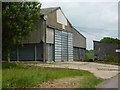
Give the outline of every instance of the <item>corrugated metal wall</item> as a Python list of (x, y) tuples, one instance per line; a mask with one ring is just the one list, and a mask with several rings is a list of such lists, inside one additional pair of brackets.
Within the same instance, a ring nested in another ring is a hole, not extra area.
[(41, 43), (39, 44), (37, 44), (36, 47), (36, 59), (37, 61), (42, 60), (43, 60), (43, 44)]
[(70, 33), (63, 31), (55, 30), (55, 60), (58, 61), (64, 61), (73, 60), (73, 39), (72, 36), (73, 38), (72, 33)]
[(14, 48), (12, 53), (11, 54), (11, 60), (17, 60), (17, 48)]
[(53, 44), (48, 44), (48, 61), (53, 61), (54, 60), (53, 56), (54, 58), (54, 49)]
[(74, 60), (78, 60), (79, 58), (79, 48), (75, 47), (74, 46), (73, 53), (74, 57), (73, 55)]
[(73, 60), (73, 37), (72, 33), (68, 33), (68, 60)]
[(19, 48), (19, 60), (34, 60), (35, 55), (34, 52), (35, 48), (34, 50), (34, 45), (24, 45), (24, 46)]
[(62, 46), (62, 60), (67, 61), (68, 59), (68, 37), (67, 32), (62, 31), (62, 44), (61, 42)]
[(55, 30), (55, 61), (61, 61), (61, 57), (62, 57), (61, 53), (62, 51), (61, 47), (62, 43), (61, 45), (62, 41), (61, 43), (62, 32), (58, 30)]
[(14, 48), (12, 53), (11, 56), (11, 60), (16, 60), (27, 61), (31, 61), (29, 60), (33, 61), (37, 60), (38, 61), (43, 60), (43, 44), (41, 43), (37, 44), (24, 44), (22, 47)]
[(74, 57), (73, 55), (74, 60), (80, 60), (85, 59), (85, 49), (84, 48), (74, 47), (73, 52)]

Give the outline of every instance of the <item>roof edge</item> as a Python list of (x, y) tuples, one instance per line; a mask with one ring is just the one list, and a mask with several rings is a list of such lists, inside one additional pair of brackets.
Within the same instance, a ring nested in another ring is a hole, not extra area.
[[(45, 14), (40, 13), (42, 14), (40, 15), (47, 15), (59, 9), (62, 9), (59, 7), (50, 7), (52, 8), (56, 8), (50, 12), (49, 12)], [(41, 8), (44, 9), (50, 9), (48, 8)]]

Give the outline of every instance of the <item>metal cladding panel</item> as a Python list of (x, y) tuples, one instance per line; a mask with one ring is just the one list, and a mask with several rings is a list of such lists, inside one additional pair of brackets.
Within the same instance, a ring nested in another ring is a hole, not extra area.
[(73, 53), (74, 55), (74, 60), (78, 60), (79, 58), (79, 48), (74, 47)]
[(48, 44), (48, 61), (53, 61), (54, 57), (53, 59), (53, 45), (52, 44)]
[(55, 30), (55, 60), (57, 61), (61, 61), (61, 42), (62, 44), (61, 40), (61, 36), (62, 38), (61, 33), (62, 35), (61, 31), (57, 30)]
[(46, 43), (49, 43), (54, 44), (54, 30), (50, 28), (46, 28)]
[(17, 48), (14, 48), (11, 54), (10, 60), (17, 60)]
[(73, 60), (73, 37), (72, 33), (68, 33), (68, 60)]
[(36, 60), (34, 59), (35, 55), (34, 57), (34, 52), (35, 48), (34, 50), (34, 45), (24, 45), (24, 46), (19, 48), (19, 60)]
[(36, 55), (37, 53), (36, 57), (37, 55), (36, 60), (40, 61), (38, 60), (43, 60), (43, 44), (39, 43), (41, 44), (37, 44), (36, 47)]
[(68, 37), (67, 32), (62, 31), (62, 60), (67, 61), (68, 59)]
[(85, 49), (81, 49), (81, 58), (84, 59), (85, 57)]

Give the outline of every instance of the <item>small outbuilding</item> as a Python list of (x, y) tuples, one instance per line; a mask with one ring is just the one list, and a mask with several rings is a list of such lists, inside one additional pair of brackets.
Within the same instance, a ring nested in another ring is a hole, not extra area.
[(37, 24), (37, 31), (32, 33), (32, 34), (24, 43), (22, 47), (16, 47), (13, 52), (11, 56), (11, 60), (26, 61), (30, 60), (33, 61), (33, 60), (36, 61), (66, 61), (81, 60), (85, 58), (86, 44), (86, 38), (79, 32), (73, 27), (66, 17), (62, 11), (60, 7), (56, 7), (54, 8), (46, 8), (41, 10), (41, 19)]
[(113, 56), (114, 57), (120, 58), (120, 43), (115, 43), (105, 42), (93, 41), (94, 43), (94, 59), (97, 60), (105, 60), (109, 57)]

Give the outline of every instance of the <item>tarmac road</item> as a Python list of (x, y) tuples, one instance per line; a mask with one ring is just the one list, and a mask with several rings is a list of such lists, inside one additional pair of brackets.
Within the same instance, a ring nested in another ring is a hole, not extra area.
[(120, 90), (120, 83), (119, 84), (120, 78), (120, 74), (112, 78), (105, 81), (99, 85), (98, 86), (97, 88), (119, 88), (118, 90)]

